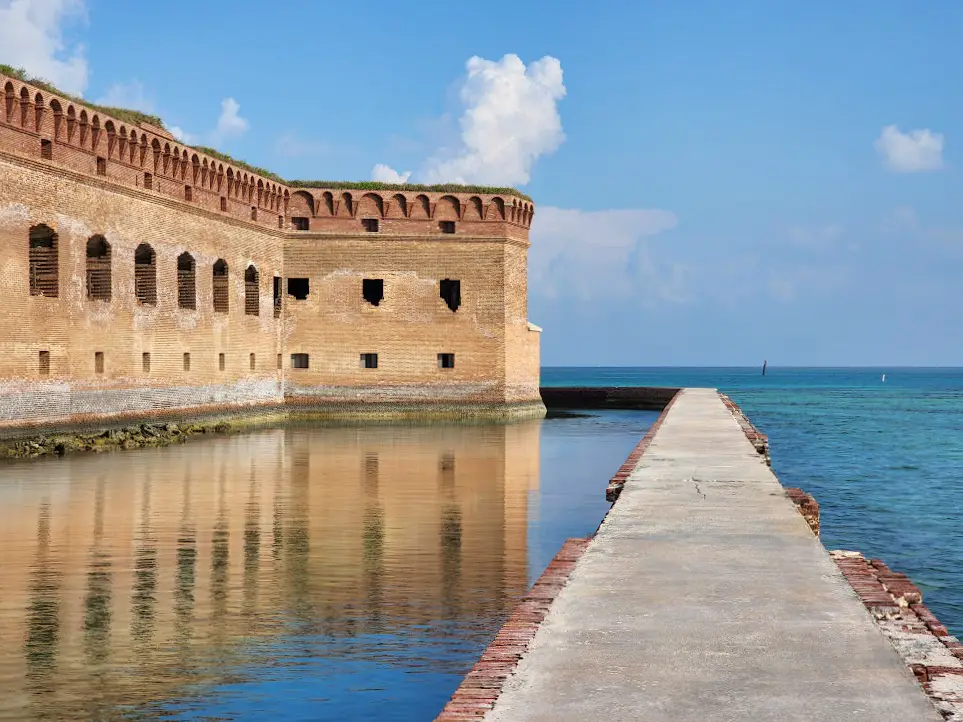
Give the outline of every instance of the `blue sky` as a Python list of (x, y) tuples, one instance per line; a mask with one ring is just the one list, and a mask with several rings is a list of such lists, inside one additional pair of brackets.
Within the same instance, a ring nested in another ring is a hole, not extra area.
[(541, 326), (545, 365), (758, 365), (764, 357), (773, 365), (963, 365), (963, 190), (957, 141), (963, 134), (963, 5), (955, 3), (840, 2), (777, 3), (745, 0), (624, 3), (569, 2), (487, 5), (288, 2), (275, 6), (243, 0), (133, 4), (112, 0), (0, 0), (0, 62), (21, 65), (91, 99), (117, 102), (155, 112), (194, 142), (207, 144), (291, 178), (364, 179), (410, 173), (411, 180), (464, 180), (518, 185), (536, 199), (530, 263), (530, 319)]

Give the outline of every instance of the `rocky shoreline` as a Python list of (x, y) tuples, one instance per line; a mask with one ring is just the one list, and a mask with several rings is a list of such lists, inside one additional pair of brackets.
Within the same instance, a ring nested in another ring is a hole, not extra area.
[(62, 433), (35, 436), (31, 438), (0, 441), (0, 459), (27, 459), (48, 456), (64, 456), (68, 454), (82, 452), (100, 452), (147, 447), (161, 447), (185, 442), (188, 438), (199, 435), (224, 434), (236, 430), (236, 425), (223, 421), (207, 423), (185, 423), (142, 424), (92, 433)]

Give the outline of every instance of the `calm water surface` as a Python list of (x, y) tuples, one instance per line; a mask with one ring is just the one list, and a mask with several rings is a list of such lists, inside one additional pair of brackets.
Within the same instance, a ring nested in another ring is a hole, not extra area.
[(657, 415), (650, 412), (604, 412), (590, 417), (492, 426), (325, 428), (295, 427), (188, 443), (182, 446), (0, 466), (0, 719), (143, 719), (426, 720), (437, 713), (519, 599), (568, 537), (590, 535), (606, 512), (604, 485)]
[(800, 487), (814, 495), (820, 505), (822, 541), (830, 549), (853, 549), (884, 560), (891, 568), (908, 574), (923, 592), (925, 602), (954, 634), (963, 638), (963, 369), (838, 369), (770, 368), (763, 378), (760, 369), (664, 368), (622, 369), (544, 369), (542, 380), (545, 385), (636, 385), (717, 387), (731, 396), (770, 440), (773, 469), (784, 485)]

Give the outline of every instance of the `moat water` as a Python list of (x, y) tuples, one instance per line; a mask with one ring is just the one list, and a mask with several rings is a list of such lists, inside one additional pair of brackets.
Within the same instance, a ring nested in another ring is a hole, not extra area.
[(607, 510), (605, 484), (658, 415), (653, 412), (594, 412), (590, 417), (549, 419), (505, 425), (340, 428), (294, 427), (189, 442), (181, 446), (0, 465), (0, 720), (149, 719), (426, 720), (434, 718), (520, 598), (567, 538), (591, 535)]

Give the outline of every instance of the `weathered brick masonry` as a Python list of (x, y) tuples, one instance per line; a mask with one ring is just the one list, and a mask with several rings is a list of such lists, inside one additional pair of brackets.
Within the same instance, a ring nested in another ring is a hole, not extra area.
[(0, 314), (0, 432), (30, 425), (64, 425), (127, 416), (149, 417), (158, 411), (287, 406), (302, 410), (383, 413), (402, 404), (408, 412), (445, 408), (450, 413), (539, 413), (539, 332), (527, 319), (527, 248), (534, 206), (520, 194), (304, 187), (181, 145), (163, 129), (145, 122), (127, 123), (31, 84), (0, 74), (0, 262), (4, 307)]

